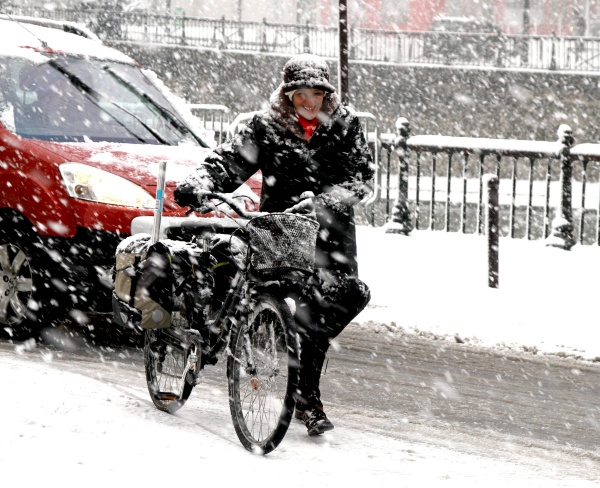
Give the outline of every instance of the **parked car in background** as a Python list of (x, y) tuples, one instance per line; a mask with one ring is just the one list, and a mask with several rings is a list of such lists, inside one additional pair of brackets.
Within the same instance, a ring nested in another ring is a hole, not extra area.
[(470, 61), (476, 59), (488, 62), (494, 61), (498, 53), (499, 44), (501, 40), (501, 32), (499, 27), (492, 22), (479, 20), (471, 17), (448, 17), (442, 16), (434, 19), (430, 29), (430, 34), (426, 40), (424, 47), (424, 56), (433, 60), (440, 61), (447, 60), (451, 62)]
[[(186, 211), (173, 202), (173, 189), (206, 155), (214, 143), (201, 129), (183, 102), (168, 91), (152, 72), (142, 70), (133, 59), (105, 45), (84, 29), (77, 32), (67, 23), (22, 18), (18, 20), (6, 17), (0, 21), (0, 151), (0, 331), (16, 338), (36, 335), (42, 327), (55, 324), (70, 310), (111, 312), (112, 274), (116, 245), (131, 233), (131, 223), (136, 217), (152, 215), (155, 206), (156, 180), (160, 161), (168, 161), (164, 216), (183, 217)], [(255, 197), (260, 188), (260, 179), (254, 177), (242, 191)]]

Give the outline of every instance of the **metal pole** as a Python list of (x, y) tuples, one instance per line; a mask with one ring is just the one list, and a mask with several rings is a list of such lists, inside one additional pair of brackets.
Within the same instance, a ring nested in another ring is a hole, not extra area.
[(524, 0), (523, 7), (523, 19), (522, 34), (525, 35), (529, 35), (530, 33), (530, 0)]
[(488, 180), (487, 186), (488, 192), (488, 200), (487, 204), (488, 208), (487, 223), (488, 249), (488, 286), (491, 288), (499, 288), (499, 178), (495, 175), (491, 175)]
[[(523, 36), (530, 36), (530, 0), (524, 0), (523, 6), (522, 31)], [(522, 64), (527, 65), (529, 61), (529, 41), (528, 37), (524, 37), (521, 42), (523, 43), (521, 47), (522, 51)]]
[(347, 0), (339, 0), (339, 51), (338, 74), (338, 89), (341, 100), (344, 105), (349, 104), (348, 59), (349, 48), (348, 43), (348, 31), (347, 8)]
[(590, 4), (589, 0), (585, 0), (584, 7), (585, 28), (583, 35), (587, 38), (590, 34), (589, 23), (590, 25)]
[(164, 200), (164, 196), (166, 176), (166, 169), (167, 161), (161, 161), (159, 164), (159, 169), (157, 181), (156, 197), (156, 201), (154, 213), (154, 219), (151, 243), (154, 244), (159, 240), (160, 234), (160, 229)]
[(310, 26), (310, 22), (311, 21), (307, 20), (305, 25), (306, 25), (304, 36), (304, 52), (306, 53), (310, 53)]

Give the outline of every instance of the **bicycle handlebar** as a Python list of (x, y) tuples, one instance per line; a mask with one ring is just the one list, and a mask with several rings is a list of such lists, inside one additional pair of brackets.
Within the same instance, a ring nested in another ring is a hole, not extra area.
[[(265, 215), (265, 212), (249, 212), (241, 206), (226, 194), (224, 193), (201, 190), (197, 192), (198, 200), (205, 199), (210, 199), (212, 198), (217, 199), (225, 203), (240, 216), (248, 220), (261, 215)], [(190, 205), (191, 211), (202, 214), (217, 210), (221, 212), (224, 210), (217, 207), (217, 205), (211, 202), (212, 203), (197, 207)]]
[[(243, 208), (236, 202), (226, 194), (218, 192), (201, 190), (196, 193), (199, 202), (203, 199), (207, 199), (214, 198), (220, 200), (225, 203), (237, 213), (241, 217), (248, 220), (257, 217), (269, 214), (271, 212), (249, 212)], [(295, 207), (284, 210), (283, 213), (291, 213), (306, 214), (316, 220), (316, 216), (314, 210), (314, 194), (311, 192), (304, 192), (301, 196), (301, 201), (308, 199), (312, 200), (311, 204), (303, 211), (295, 211)], [(191, 212), (193, 211), (201, 214), (213, 211), (224, 211), (218, 208), (217, 205), (211, 202), (211, 204), (200, 207), (196, 207), (190, 204)]]

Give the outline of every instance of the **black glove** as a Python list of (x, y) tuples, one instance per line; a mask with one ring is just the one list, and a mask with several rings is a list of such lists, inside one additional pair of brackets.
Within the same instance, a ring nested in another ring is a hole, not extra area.
[(185, 182), (178, 185), (174, 192), (174, 197), (175, 201), (179, 206), (184, 207), (198, 207), (200, 203), (198, 197), (197, 193), (197, 189), (193, 186)]
[(203, 202), (199, 196), (204, 191), (213, 191), (214, 187), (214, 184), (205, 168), (200, 168), (191, 174), (181, 183), (177, 187), (174, 193), (175, 202), (182, 207), (187, 207), (198, 208)]

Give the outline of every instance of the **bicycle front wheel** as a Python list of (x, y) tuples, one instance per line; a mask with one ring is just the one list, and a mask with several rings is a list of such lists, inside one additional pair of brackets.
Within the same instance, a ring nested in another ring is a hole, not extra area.
[(277, 300), (269, 295), (262, 295), (256, 300), (248, 318), (248, 327), (240, 325), (234, 329), (230, 344), (231, 350), (227, 365), (230, 409), (235, 430), (243, 446), (251, 452), (267, 454), (277, 447), (285, 435), (289, 426), (295, 405), (295, 395), (298, 379), (298, 346), (292, 314), (284, 301)]

